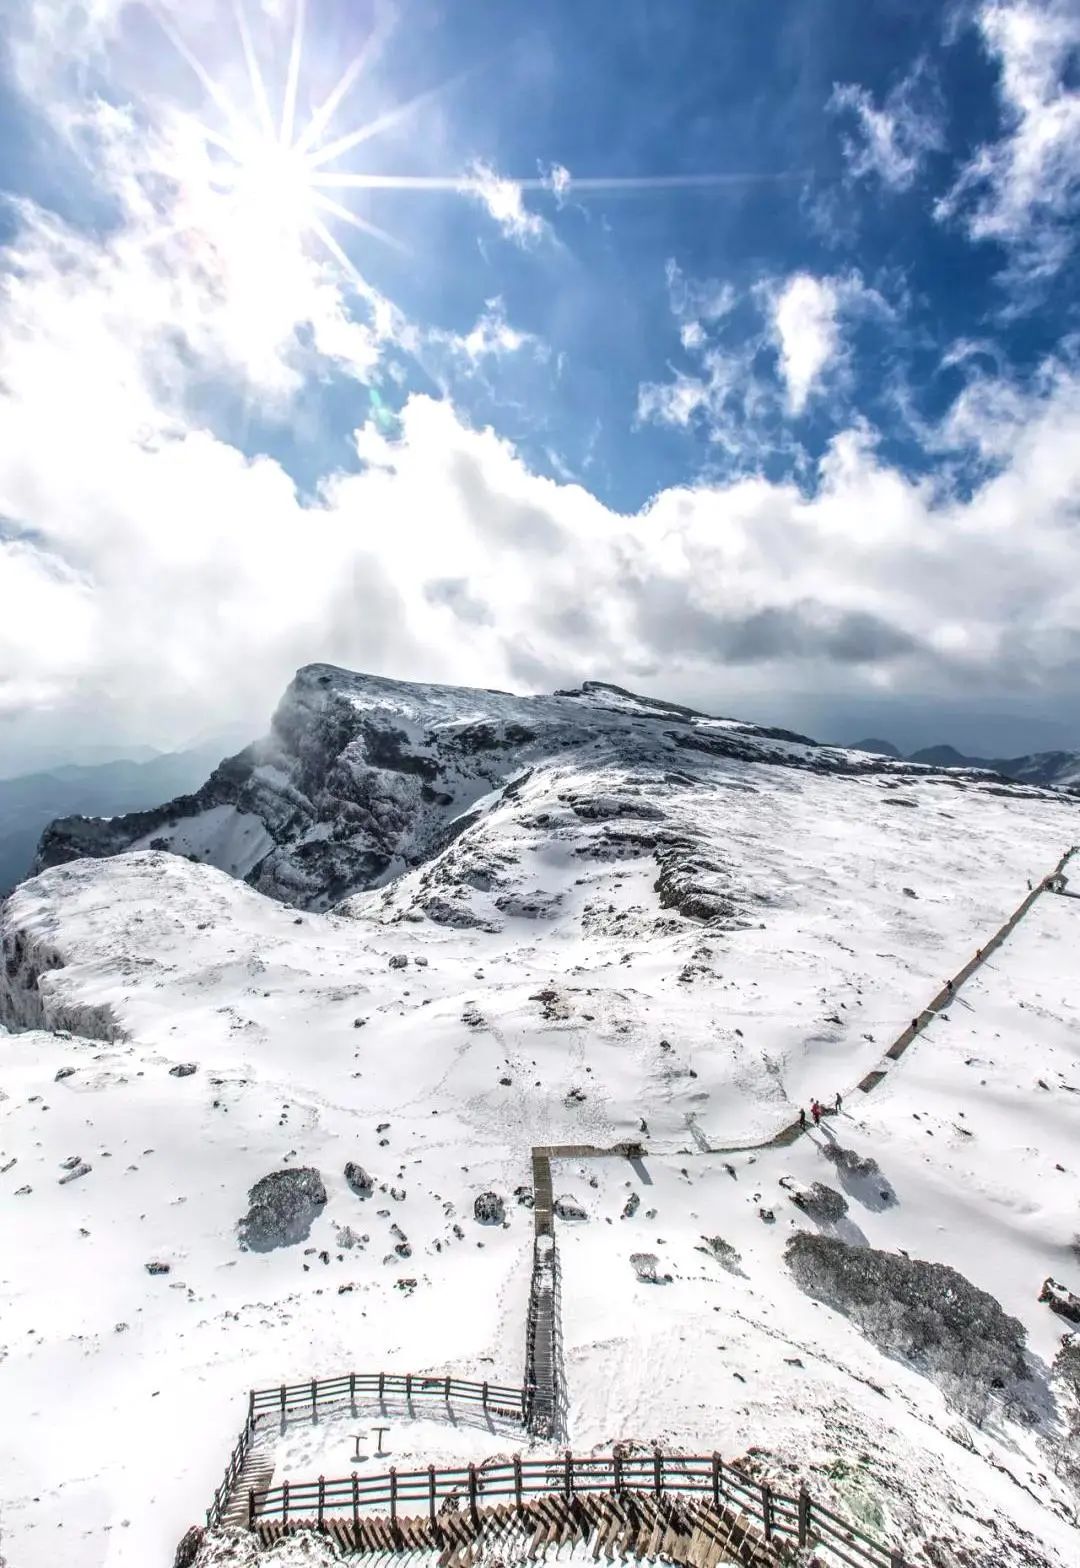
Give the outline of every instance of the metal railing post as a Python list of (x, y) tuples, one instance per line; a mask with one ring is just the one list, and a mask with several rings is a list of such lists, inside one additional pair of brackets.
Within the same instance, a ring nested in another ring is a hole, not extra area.
[(655, 1493), (659, 1496), (662, 1490), (663, 1478), (662, 1468), (663, 1466), (663, 1457), (660, 1448), (656, 1447), (654, 1450), (654, 1485)]
[(764, 1534), (766, 1541), (770, 1541), (772, 1537), (772, 1515), (771, 1492), (769, 1484), (763, 1481), (760, 1485)]
[(520, 1453), (515, 1453), (513, 1460), (514, 1475), (515, 1507), (519, 1518), (523, 1511), (522, 1488), (522, 1465)]
[(283, 1481), (282, 1490), (282, 1516), (283, 1522), (287, 1522), (289, 1505), (289, 1482), (287, 1478)]
[(438, 1542), (439, 1534), (437, 1522), (436, 1503), (436, 1486), (435, 1469), (433, 1465), (429, 1465), (428, 1469), (429, 1491), (429, 1517), (434, 1539)]
[(722, 1462), (720, 1454), (715, 1452), (712, 1456), (712, 1486), (713, 1504), (715, 1509), (718, 1513), (720, 1509), (721, 1480)]
[(255, 1508), (255, 1491), (251, 1487), (248, 1494), (248, 1526), (249, 1530), (253, 1530), (255, 1526), (256, 1511)]
[(564, 1456), (564, 1491), (566, 1499), (569, 1501), (573, 1494), (573, 1460), (571, 1450), (567, 1449)]
[(321, 1534), (324, 1530), (325, 1490), (325, 1477), (320, 1474), (318, 1481), (318, 1499), (317, 1528)]
[(312, 1377), (311, 1382), (310, 1396), (311, 1398), (311, 1417), (313, 1423), (317, 1422), (317, 1380)]
[(398, 1531), (397, 1518), (397, 1472), (395, 1466), (391, 1466), (389, 1472), (390, 1510), (391, 1532), (396, 1540)]
[[(352, 1492), (352, 1504), (354, 1531), (358, 1531), (359, 1517), (358, 1476), (356, 1471), (351, 1472)], [(359, 1545), (358, 1540), (354, 1544)]]

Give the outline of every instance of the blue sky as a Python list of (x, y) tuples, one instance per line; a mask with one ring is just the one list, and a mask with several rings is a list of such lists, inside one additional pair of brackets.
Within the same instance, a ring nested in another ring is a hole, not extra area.
[(942, 738), (993, 752), (1080, 742), (1080, 544), (1075, 499), (1080, 468), (1076, 222), (1080, 205), (1080, 12), (1061, 1), (621, 0), (616, 3), (321, 0), (186, 0), (10, 0), (3, 17), (0, 351), (0, 743), (11, 753), (105, 737), (169, 743), (237, 718), (258, 728), (295, 665), (323, 657), (388, 674), (533, 689), (598, 677), (839, 738), (870, 730), (913, 746)]

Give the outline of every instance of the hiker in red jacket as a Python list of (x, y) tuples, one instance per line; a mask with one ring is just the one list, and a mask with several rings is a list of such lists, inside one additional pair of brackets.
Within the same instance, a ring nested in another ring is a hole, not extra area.
[(822, 1113), (822, 1108), (819, 1102), (815, 1099), (812, 1104), (811, 1109), (811, 1113), (815, 1126), (819, 1126)]

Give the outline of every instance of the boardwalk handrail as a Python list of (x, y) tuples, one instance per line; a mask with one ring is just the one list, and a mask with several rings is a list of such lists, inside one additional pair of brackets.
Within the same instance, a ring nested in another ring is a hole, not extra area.
[(330, 1518), (350, 1518), (358, 1524), (362, 1510), (385, 1509), (394, 1528), (414, 1504), (434, 1521), (440, 1508), (466, 1503), (474, 1516), (480, 1500), (512, 1497), (519, 1510), (524, 1496), (555, 1495), (568, 1499), (585, 1493), (694, 1493), (708, 1497), (716, 1509), (733, 1508), (760, 1525), (766, 1541), (783, 1539), (800, 1547), (812, 1546), (855, 1568), (908, 1568), (901, 1553), (882, 1545), (814, 1499), (804, 1485), (792, 1496), (724, 1461), (719, 1454), (688, 1456), (654, 1450), (648, 1453), (575, 1456), (570, 1452), (546, 1460), (515, 1457), (514, 1462), (411, 1471), (390, 1470), (384, 1475), (325, 1478), (248, 1491), (248, 1525), (255, 1530), (262, 1523), (306, 1523), (322, 1531)]
[(249, 1394), (249, 1414), (286, 1413), (301, 1408), (311, 1409), (323, 1405), (352, 1401), (361, 1396), (375, 1396), (379, 1401), (400, 1400), (409, 1403), (418, 1398), (436, 1398), (444, 1402), (454, 1401), (479, 1404), (485, 1409), (491, 1407), (523, 1417), (526, 1391), (520, 1387), (461, 1379), (450, 1375), (380, 1372), (373, 1374), (354, 1373), (255, 1390)]
[(411, 1405), (417, 1399), (438, 1400), (441, 1404), (468, 1403), (479, 1405), (482, 1410), (525, 1424), (530, 1392), (521, 1387), (468, 1380), (446, 1375), (380, 1372), (367, 1374), (354, 1373), (249, 1391), (247, 1418), (206, 1514), (207, 1527), (218, 1525), (226, 1514), (261, 1422), (276, 1414), (282, 1421), (302, 1408), (315, 1417), (320, 1406), (354, 1403), (358, 1398)]

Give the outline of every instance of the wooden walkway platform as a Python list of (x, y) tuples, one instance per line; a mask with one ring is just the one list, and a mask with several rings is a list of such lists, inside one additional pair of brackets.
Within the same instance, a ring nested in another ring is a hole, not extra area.
[[(482, 1508), (439, 1511), (434, 1517), (334, 1519), (324, 1521), (322, 1531), (346, 1555), (429, 1553), (437, 1551), (439, 1568), (471, 1568), (495, 1542), (518, 1561), (537, 1561), (549, 1550), (567, 1542), (590, 1545), (592, 1559), (634, 1558), (676, 1564), (684, 1568), (715, 1568), (732, 1563), (742, 1568), (777, 1568), (798, 1561), (790, 1542), (768, 1540), (745, 1515), (701, 1499), (661, 1497), (630, 1491), (577, 1495), (568, 1499), (555, 1494), (524, 1500), (519, 1509), (512, 1502)], [(255, 1529), (263, 1545), (268, 1545), (300, 1529), (319, 1530), (317, 1518), (284, 1522), (261, 1519)]]

